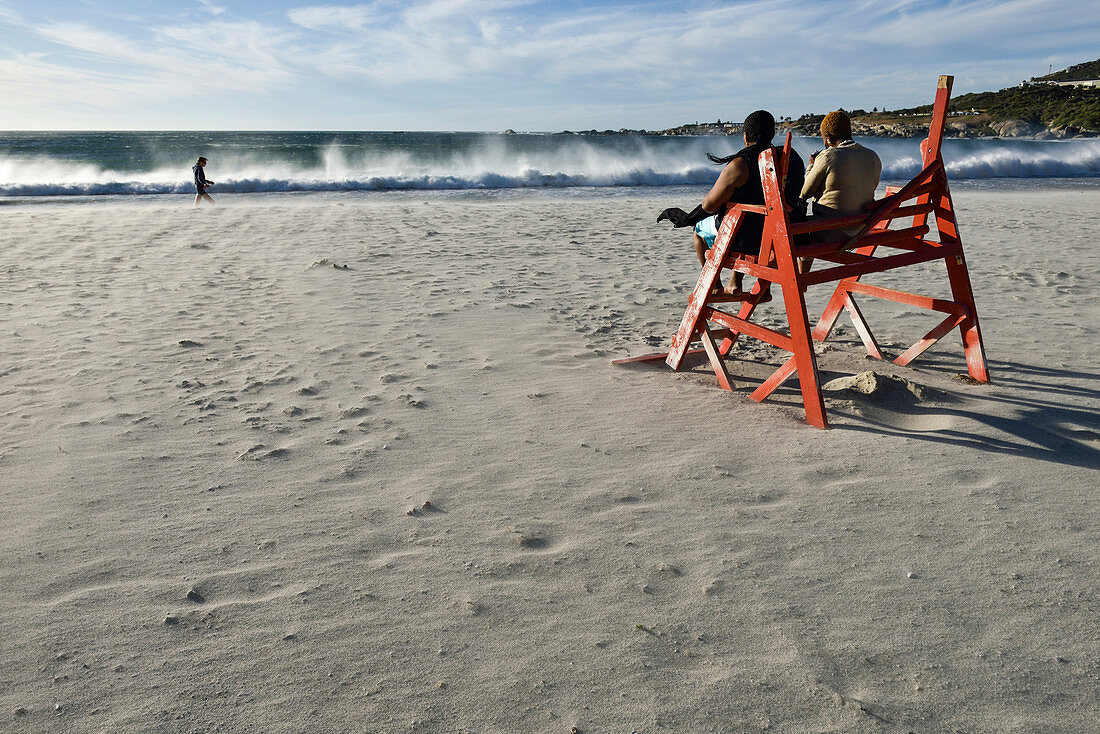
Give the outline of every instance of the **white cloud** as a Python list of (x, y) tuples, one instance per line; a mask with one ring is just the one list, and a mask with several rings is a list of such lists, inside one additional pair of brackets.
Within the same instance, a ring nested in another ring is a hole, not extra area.
[(33, 30), (37, 36), (62, 49), (0, 60), (0, 91), (6, 92), (9, 99), (20, 99), (24, 106), (45, 110), (78, 110), (84, 114), (100, 108), (113, 115), (160, 105), (178, 106), (182, 100), (197, 100), (224, 93), (259, 93), (286, 85), (295, 72), (279, 58), (286, 54), (285, 35), (252, 21), (232, 22), (215, 20), (204, 24), (154, 29), (150, 38), (140, 41), (76, 23), (46, 23)]
[(39, 36), (61, 46), (77, 51), (84, 52), (84, 55), (142, 65), (155, 65), (161, 59), (157, 52), (148, 52), (141, 49), (139, 45), (120, 35), (74, 23), (49, 23), (38, 28), (37, 32)]
[(490, 44), (496, 44), (501, 37), (505, 29), (505, 25), (498, 21), (490, 19), (482, 19), (478, 21), (478, 26), (485, 41)]
[(339, 6), (329, 5), (305, 7), (294, 9), (288, 12), (288, 17), (292, 23), (310, 30), (336, 30), (359, 29), (378, 18), (378, 14), (372, 5), (361, 4), (352, 6)]
[(20, 22), (22, 19), (19, 13), (11, 9), (4, 4), (0, 4), (0, 20), (16, 23)]
[(185, 26), (161, 26), (154, 29), (154, 40), (158, 46), (169, 48), (181, 55), (197, 56), (199, 61), (216, 66), (230, 67), (235, 71), (271, 75), (273, 82), (293, 76), (295, 50), (294, 35), (254, 21), (213, 21)]
[(532, 4), (531, 0), (428, 0), (424, 2), (410, 2), (403, 13), (405, 21), (410, 29), (420, 28), (443, 21), (456, 20), (466, 23), (475, 23), (480, 19), (493, 12)]
[(18, 100), (21, 107), (47, 105), (59, 100), (97, 99), (108, 104), (120, 101), (109, 77), (56, 65), (44, 61), (40, 54), (20, 54), (7, 59), (0, 59), (0, 96), (10, 100)]
[[(316, 52), (306, 61), (322, 73), (359, 74), (375, 84), (404, 85), (413, 82), (452, 82), (493, 75), (497, 84), (506, 79), (527, 86), (540, 80), (554, 84), (583, 78), (595, 86), (618, 86), (647, 83), (659, 86), (716, 75), (716, 68), (738, 57), (762, 59), (758, 63), (783, 63), (775, 57), (777, 27), (790, 37), (800, 17), (816, 18), (813, 10), (795, 13), (789, 0), (765, 0), (693, 13), (677, 10), (614, 6), (525, 15), (527, 0), (426, 0), (410, 2), (398, 13), (394, 3), (377, 2), (371, 5), (302, 7), (289, 12), (291, 20), (322, 34), (309, 42)], [(334, 63), (331, 53), (318, 48), (326, 32), (349, 36), (356, 44), (341, 47), (350, 57)]]
[[(326, 96), (349, 110), (357, 98), (383, 98), (410, 108), (448, 96), (458, 115), (482, 108), (487, 119), (497, 109), (576, 109), (576, 117), (617, 109), (657, 115), (654, 110), (683, 108), (685, 117), (776, 105), (793, 114), (827, 107), (917, 104), (925, 98), (923, 83), (941, 73), (955, 73), (961, 91), (994, 87), (1045, 71), (1047, 63), (1087, 61), (1074, 53), (1093, 48), (1100, 23), (1081, 0), (1050, 4), (1040, 0), (957, 0), (935, 3), (912, 0), (801, 3), (794, 0), (754, 0), (744, 3), (689, 0), (629, 5), (557, 4), (551, 0), (368, 0), (301, 5), (280, 18), (245, 14), (240, 5), (227, 12), (219, 0), (198, 0), (185, 12), (165, 10), (157, 3), (138, 21), (69, 12), (64, 22), (35, 19), (31, 0), (0, 0), (0, 24), (11, 26), (0, 52), (0, 86), (16, 104), (78, 103), (93, 107), (136, 108), (222, 93), (226, 103), (241, 106), (267, 95), (281, 95), (278, 111), (298, 95), (318, 99)], [(445, 108), (431, 113), (445, 127)], [(625, 119), (620, 124), (639, 126), (641, 121)]]
[(204, 8), (207, 11), (214, 15), (220, 15), (226, 12), (227, 8), (215, 4), (210, 0), (197, 0)]

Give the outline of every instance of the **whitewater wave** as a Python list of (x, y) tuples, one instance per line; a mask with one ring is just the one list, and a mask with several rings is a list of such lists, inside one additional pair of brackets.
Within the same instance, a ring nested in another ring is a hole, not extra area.
[[(324, 192), (341, 191), (464, 190), (588, 187), (641, 187), (683, 185), (707, 185), (715, 181), (715, 170), (709, 167), (671, 173), (661, 173), (651, 169), (628, 171), (613, 175), (568, 174), (559, 172), (545, 173), (535, 170), (525, 171), (518, 175), (507, 175), (489, 172), (477, 173), (468, 176), (452, 175), (384, 176), (372, 175), (356, 178), (327, 179), (311, 177), (229, 179), (210, 188), (211, 193)], [(37, 183), (0, 184), (0, 196), (68, 196), (177, 194), (194, 193), (193, 184), (150, 181), (108, 181), (99, 182)]]
[[(1023, 178), (1087, 178), (1100, 176), (1100, 142), (1089, 141), (1062, 148), (1054, 147), (1059, 144), (1022, 148), (1011, 144), (969, 151), (944, 150), (945, 164), (949, 177), (958, 179)], [(921, 159), (913, 155), (883, 161), (883, 177), (893, 179), (910, 179), (921, 170)]]
[[(737, 142), (730, 139), (632, 139), (608, 143), (565, 138), (548, 148), (544, 139), (529, 151), (499, 142), (470, 150), (428, 155), (393, 150), (382, 151), (330, 144), (320, 150), (317, 162), (309, 165), (279, 159), (261, 160), (247, 152), (225, 153), (206, 172), (218, 181), (212, 193), (232, 193), (442, 190), (482, 190), (583, 187), (652, 187), (712, 184), (719, 169), (705, 161), (706, 150), (721, 154)], [(188, 194), (194, 192), (189, 169), (164, 165), (141, 171), (114, 170), (88, 163), (45, 157), (0, 155), (0, 197)], [(1059, 141), (947, 140), (943, 150), (949, 176), (956, 179), (1100, 177), (1100, 140)], [(921, 169), (916, 140), (870, 139), (861, 142), (876, 150), (883, 162), (883, 179), (908, 180)], [(813, 139), (796, 139), (795, 146), (804, 159), (818, 147)]]

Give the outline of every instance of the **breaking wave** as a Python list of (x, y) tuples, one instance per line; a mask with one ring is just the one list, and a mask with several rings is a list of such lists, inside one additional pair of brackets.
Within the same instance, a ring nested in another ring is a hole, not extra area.
[[(352, 144), (318, 140), (306, 156), (287, 147), (271, 146), (258, 153), (238, 146), (205, 145), (211, 160), (206, 174), (218, 182), (211, 193), (439, 190), (475, 190), (586, 187), (649, 187), (711, 184), (719, 169), (705, 160), (705, 152), (724, 154), (737, 149), (733, 138), (690, 138), (563, 136), (477, 136), (437, 133), (435, 143), (409, 150), (375, 140)], [(92, 154), (85, 161), (77, 150), (64, 156), (0, 152), (0, 197), (192, 194), (189, 165), (167, 164), (154, 155), (118, 166), (96, 161)], [(1064, 141), (946, 140), (943, 151), (950, 177), (957, 179), (1023, 178), (1100, 178), (1100, 139)], [(862, 142), (880, 153), (884, 180), (910, 179), (920, 168), (917, 140), (869, 139)], [(804, 158), (819, 147), (813, 139), (799, 138), (794, 145)]]

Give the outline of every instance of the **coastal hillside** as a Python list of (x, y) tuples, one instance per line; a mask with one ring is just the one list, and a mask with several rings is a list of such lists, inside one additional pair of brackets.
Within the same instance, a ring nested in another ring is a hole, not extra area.
[(1040, 77), (1031, 79), (1034, 82), (1040, 82), (1044, 81), (1055, 82), (1078, 81), (1095, 80), (1100, 79), (1100, 59), (1071, 66), (1066, 69)]
[[(962, 94), (951, 99), (951, 116), (946, 129), (946, 136), (967, 138), (992, 137), (1044, 139), (1063, 139), (1100, 136), (1100, 59), (1084, 63), (998, 91)], [(914, 107), (893, 110), (865, 109), (848, 110), (853, 122), (853, 131), (857, 136), (878, 137), (921, 137), (926, 134), (931, 117), (931, 103)], [(741, 124), (719, 121), (712, 123), (689, 123), (649, 134), (669, 135), (741, 135)], [(823, 113), (808, 113), (796, 118), (780, 118), (780, 128), (808, 136), (817, 136)], [(636, 134), (649, 132), (623, 129), (618, 131), (606, 130), (603, 134)]]
[[(946, 134), (953, 137), (1025, 137), (1037, 139), (1062, 139), (1100, 135), (1100, 87), (1086, 84), (1100, 78), (1100, 60), (1095, 60), (994, 92), (981, 92), (958, 95), (951, 100), (951, 118), (948, 123)], [(850, 111), (856, 135), (893, 137), (924, 136), (931, 117), (931, 103), (910, 108), (867, 112), (863, 109)], [(793, 121), (787, 126), (804, 134), (815, 135), (823, 115), (810, 114)]]

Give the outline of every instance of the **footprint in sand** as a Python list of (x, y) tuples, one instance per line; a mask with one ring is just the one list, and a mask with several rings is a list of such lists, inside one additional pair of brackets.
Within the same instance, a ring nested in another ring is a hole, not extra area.
[(519, 538), (519, 544), (521, 548), (533, 550), (540, 550), (548, 548), (550, 544), (548, 540), (540, 535), (528, 534), (521, 534)]
[(763, 491), (749, 490), (739, 499), (747, 505), (755, 505), (759, 506), (776, 504), (782, 501), (787, 496), (787, 492), (780, 490), (769, 490)]
[(427, 404), (423, 401), (416, 398), (410, 394), (401, 394), (396, 399), (408, 407), (419, 408), (426, 408)]
[(507, 527), (507, 532), (514, 542), (523, 550), (536, 551), (545, 551), (551, 548), (552, 543), (549, 535), (541, 530), (522, 530), (511, 527)]
[(261, 461), (271, 459), (285, 458), (290, 454), (289, 449), (283, 448), (278, 448), (266, 451), (266, 445), (262, 444), (256, 444), (239, 454), (236, 458), (239, 460), (246, 460)]

